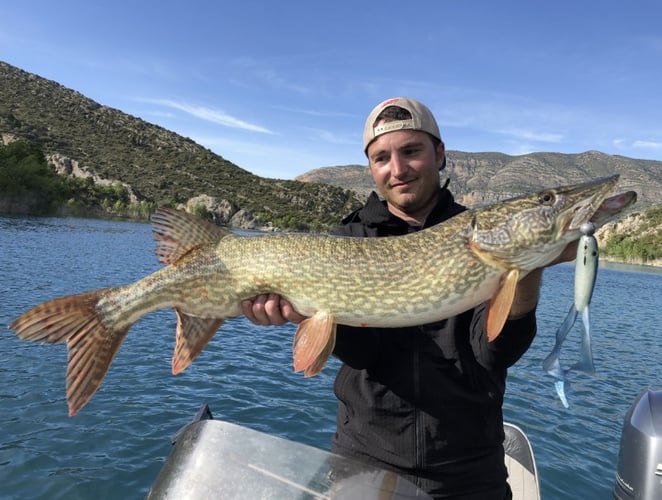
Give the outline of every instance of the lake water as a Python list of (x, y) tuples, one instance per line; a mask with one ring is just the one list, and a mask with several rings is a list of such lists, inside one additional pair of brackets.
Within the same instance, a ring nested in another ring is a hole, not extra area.
[[(99, 391), (76, 417), (68, 418), (64, 390), (66, 351), (65, 346), (42, 346), (16, 339), (9, 330), (0, 335), (0, 497), (8, 499), (38, 498), (63, 499), (144, 498), (170, 450), (170, 437), (191, 419), (202, 403), (209, 403), (215, 417), (328, 450), (335, 425), (335, 401), (331, 388), (338, 364), (333, 359), (320, 376), (308, 380), (291, 372), (292, 326), (261, 329), (242, 319), (229, 320), (188, 370), (173, 378), (170, 371), (175, 325), (174, 313), (165, 310), (143, 318), (131, 329)], [(541, 362), (554, 344), (554, 334), (572, 300), (573, 265), (560, 265), (546, 271), (539, 311), (539, 333), (532, 347), (511, 371), (504, 412), (507, 419), (523, 428), (533, 443), (545, 499), (611, 499), (623, 415), (642, 388), (662, 388), (662, 336), (661, 332), (662, 274), (656, 269), (621, 266), (600, 269), (591, 307), (596, 376), (570, 373), (569, 409), (564, 409), (555, 393), (552, 379), (541, 371)], [(7, 325), (25, 310), (50, 298), (133, 281), (158, 269), (149, 224), (78, 219), (0, 217), (0, 325)], [(570, 336), (579, 340), (579, 323)]]

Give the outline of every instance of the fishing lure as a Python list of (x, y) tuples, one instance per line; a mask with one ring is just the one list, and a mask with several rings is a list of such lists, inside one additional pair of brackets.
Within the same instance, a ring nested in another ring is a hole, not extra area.
[[(556, 378), (555, 388), (560, 399), (565, 408), (569, 407), (565, 392), (566, 373), (572, 369), (586, 372), (591, 374), (595, 372), (591, 345), (589, 307), (595, 285), (599, 256), (598, 243), (594, 236), (595, 226), (590, 222), (585, 222), (580, 229), (582, 235), (579, 241), (576, 258), (574, 300), (563, 322), (556, 332), (556, 342), (552, 351), (543, 362), (543, 369)], [(582, 318), (583, 330), (579, 361), (568, 369), (561, 368), (560, 357), (562, 345), (580, 313)]]

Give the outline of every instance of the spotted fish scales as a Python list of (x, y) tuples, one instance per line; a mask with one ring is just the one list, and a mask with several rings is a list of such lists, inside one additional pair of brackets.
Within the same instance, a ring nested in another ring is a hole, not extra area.
[(96, 392), (130, 327), (141, 317), (158, 309), (174, 308), (177, 318), (176, 341), (172, 363), (173, 373), (179, 373), (191, 363), (226, 319), (241, 315), (241, 301), (266, 293), (280, 294), (308, 319), (300, 323), (295, 334), (293, 349), (294, 368), (309, 377), (320, 372), (334, 349), (336, 324), (378, 327), (397, 327), (422, 324), (447, 318), (489, 301), (485, 331), (490, 341), (497, 337), (510, 311), (516, 283), (532, 270), (549, 264), (559, 256), (568, 243), (579, 238), (581, 224), (591, 220), (597, 227), (620, 212), (637, 198), (633, 191), (606, 198), (617, 183), (618, 175), (577, 185), (549, 189), (462, 213), (438, 225), (409, 235), (379, 238), (355, 238), (325, 235), (285, 234), (262, 236), (239, 236), (192, 215), (168, 209), (157, 210), (152, 219), (159, 260), (167, 266), (134, 283), (50, 300), (27, 311), (9, 326), (23, 340), (68, 344), (67, 394), (70, 416), (79, 411)]

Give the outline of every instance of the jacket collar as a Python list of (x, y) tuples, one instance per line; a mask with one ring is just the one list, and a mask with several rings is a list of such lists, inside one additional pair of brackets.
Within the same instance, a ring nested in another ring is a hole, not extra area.
[[(381, 200), (374, 190), (369, 196), (364, 206), (345, 217), (342, 221), (343, 224), (354, 223), (362, 223), (369, 227), (376, 227), (387, 233), (403, 234), (414, 231), (421, 227), (411, 226), (406, 222), (389, 211), (385, 200)], [(465, 209), (465, 208), (455, 203), (452, 195), (447, 188), (449, 181), (448, 179), (442, 188), (440, 186), (438, 201), (432, 211), (428, 216), (423, 227), (429, 227), (449, 218)]]

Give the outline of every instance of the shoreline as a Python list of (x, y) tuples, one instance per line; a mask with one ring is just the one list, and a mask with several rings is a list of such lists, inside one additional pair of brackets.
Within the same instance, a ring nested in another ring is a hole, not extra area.
[(601, 257), (599, 263), (599, 267), (607, 269), (619, 271), (642, 272), (647, 272), (659, 274), (662, 274), (662, 264), (659, 260), (652, 264), (650, 263), (640, 263), (620, 261), (611, 259), (607, 257)]
[[(76, 218), (105, 220), (119, 222), (127, 222), (150, 223), (150, 219), (137, 214), (124, 213), (124, 214), (108, 212), (101, 209), (82, 209), (79, 207), (60, 207), (53, 212), (46, 214), (23, 213), (8, 211), (10, 212), (0, 212), (0, 217), (6, 216), (9, 217), (45, 217), (68, 218)], [(624, 270), (628, 267), (633, 268), (643, 268), (652, 272), (658, 272), (662, 273), (662, 259), (658, 259), (648, 262), (636, 261), (620, 261), (606, 255), (600, 254), (599, 265), (609, 269)], [(275, 232), (272, 230), (268, 230), (252, 229), (262, 233)], [(230, 226), (230, 229), (243, 230), (244, 228)]]

